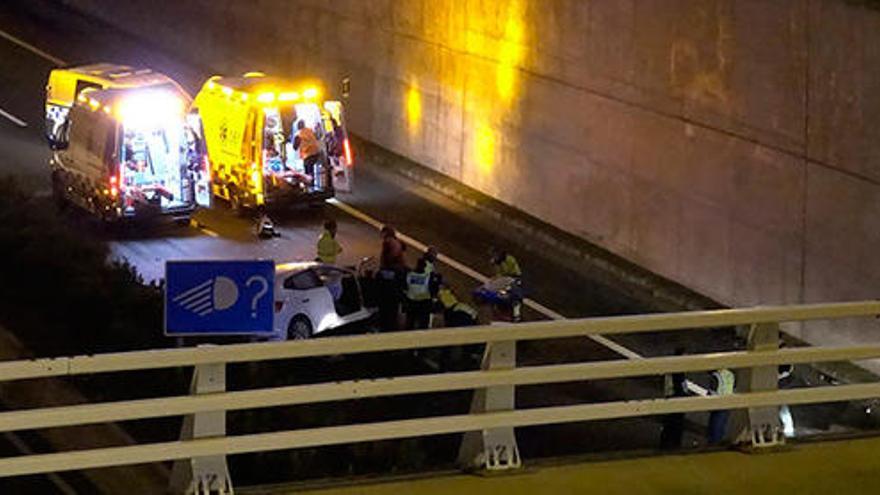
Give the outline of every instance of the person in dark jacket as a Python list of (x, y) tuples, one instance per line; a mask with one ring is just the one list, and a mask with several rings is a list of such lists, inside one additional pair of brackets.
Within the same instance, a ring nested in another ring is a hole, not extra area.
[(407, 271), (407, 267), (404, 259), (405, 245), (399, 240), (393, 227), (387, 225), (382, 227), (380, 234), (382, 240), (379, 269), (376, 275), (377, 281), (377, 289), (379, 318), (382, 331), (394, 331), (399, 329), (399, 315), (405, 276)]

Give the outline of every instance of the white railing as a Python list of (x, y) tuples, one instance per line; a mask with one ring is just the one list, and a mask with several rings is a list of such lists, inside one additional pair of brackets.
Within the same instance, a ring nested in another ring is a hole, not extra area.
[[(880, 359), (880, 344), (842, 347), (813, 347), (778, 349), (778, 323), (874, 316), (880, 314), (880, 301), (789, 306), (597, 318), (331, 338), (289, 342), (200, 347), (7, 362), (0, 363), (0, 381), (190, 366), (196, 366), (193, 395), (0, 412), (0, 432), (58, 427), (183, 415), (187, 417), (181, 441), (0, 458), (0, 477), (173, 460), (187, 460), (185, 481), (176, 483), (180, 491), (230, 490), (225, 455), (452, 433), (465, 432), (459, 462), (494, 469), (519, 467), (520, 461), (513, 432), (516, 427), (686, 412), (748, 408), (750, 421), (743, 437), (759, 446), (783, 442), (775, 416), (776, 406), (880, 398), (880, 383), (859, 384), (776, 390), (776, 365)], [(225, 392), (224, 364), (483, 343), (487, 344), (482, 370), (389, 378), (359, 380)], [(225, 435), (225, 411), (465, 389), (477, 390), (470, 414), (302, 429), (233, 436)], [(742, 326), (749, 327), (749, 350), (719, 353), (525, 367), (515, 367), (516, 341)], [(515, 386), (715, 370), (724, 368), (743, 370), (734, 395), (641, 400), (515, 410), (513, 398)]]

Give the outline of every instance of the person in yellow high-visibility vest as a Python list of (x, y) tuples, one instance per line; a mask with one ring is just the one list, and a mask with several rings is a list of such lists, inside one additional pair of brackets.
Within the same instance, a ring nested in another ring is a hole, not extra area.
[(429, 328), (432, 309), (431, 278), (431, 274), (427, 268), (427, 261), (424, 259), (420, 259), (417, 264), (416, 269), (411, 271), (406, 274), (406, 314), (407, 312), (406, 325), (407, 329), (412, 330)]
[(508, 277), (514, 280), (511, 289), (511, 299), (509, 304), (510, 316), (510, 320), (514, 322), (521, 322), (522, 294), (522, 272), (519, 264), (515, 257), (500, 248), (494, 246), (490, 248), (490, 261), (494, 269), (495, 277)]
[(490, 259), (495, 271), (495, 276), (503, 276), (515, 278), (521, 278), (522, 274), (518, 261), (510, 254), (496, 247), (492, 247), (490, 250)]
[(317, 245), (317, 259), (322, 262), (328, 264), (335, 264), (337, 257), (343, 250), (336, 238), (337, 230), (337, 223), (333, 220), (327, 220), (324, 224), (324, 230), (318, 240)]

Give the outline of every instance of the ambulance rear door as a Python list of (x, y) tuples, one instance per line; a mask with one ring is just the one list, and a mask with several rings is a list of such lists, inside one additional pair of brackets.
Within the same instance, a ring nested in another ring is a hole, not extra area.
[(189, 112), (187, 116), (187, 163), (193, 187), (193, 194), (196, 204), (201, 207), (210, 208), (212, 203), (211, 176), (210, 164), (207, 154), (207, 149), (202, 122), (198, 112)]
[(325, 145), (332, 171), (333, 187), (337, 192), (353, 192), (354, 170), (354, 165), (350, 142), (345, 122), (344, 107), (340, 101), (324, 101), (322, 115), (325, 132)]

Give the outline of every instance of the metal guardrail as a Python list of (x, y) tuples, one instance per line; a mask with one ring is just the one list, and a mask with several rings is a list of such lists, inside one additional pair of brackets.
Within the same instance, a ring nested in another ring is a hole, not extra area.
[[(181, 491), (198, 492), (205, 490), (231, 491), (225, 455), (441, 434), (465, 432), (459, 461), (464, 464), (497, 469), (518, 467), (521, 463), (513, 432), (516, 427), (685, 412), (748, 408), (750, 421), (743, 437), (758, 446), (778, 444), (784, 440), (775, 421), (776, 406), (865, 399), (880, 397), (880, 383), (777, 390), (776, 365), (880, 358), (880, 342), (875, 345), (778, 349), (778, 323), (874, 316), (880, 314), (880, 301), (771, 307), (597, 318), (356, 336), (293, 342), (229, 345), (17, 361), (0, 363), (0, 381), (190, 366), (196, 366), (192, 395), (0, 412), (0, 432), (183, 415), (187, 417), (181, 441), (0, 458), (0, 477), (173, 460), (186, 460), (184, 481), (176, 483)], [(473, 344), (487, 343), (482, 370), (292, 386), (225, 392), (225, 364), (258, 361)], [(468, 389), (477, 390), (470, 414), (226, 436), (225, 411)], [(525, 367), (515, 367), (515, 345), (517, 341), (723, 327), (749, 326), (749, 350), (745, 351)], [(715, 370), (725, 368), (744, 370), (734, 395), (641, 400), (515, 410), (513, 395), (516, 386)]]

